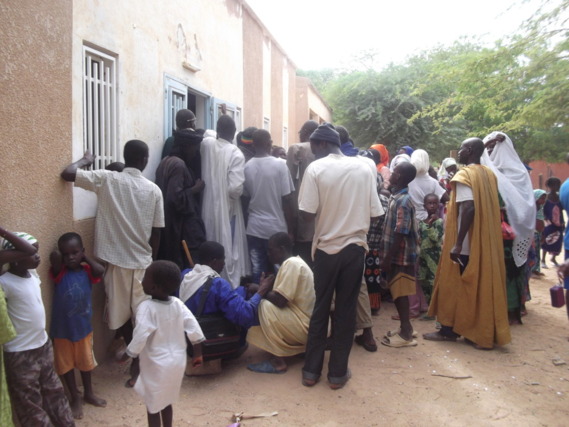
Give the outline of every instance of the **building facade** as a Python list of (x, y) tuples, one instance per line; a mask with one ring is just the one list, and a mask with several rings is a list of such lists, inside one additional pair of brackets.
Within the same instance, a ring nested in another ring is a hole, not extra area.
[[(106, 0), (50, 0), (42, 2), (23, 1), (3, 2), (0, 20), (0, 57), (3, 73), (0, 83), (2, 92), (0, 162), (1, 184), (0, 225), (12, 230), (29, 232), (38, 238), (43, 261), (39, 269), (49, 322), (53, 289), (47, 274), (49, 254), (55, 247), (58, 236), (67, 231), (78, 231), (83, 237), (87, 251), (91, 253), (97, 202), (95, 195), (64, 183), (59, 177), (62, 167), (81, 157), (87, 148), (98, 156), (94, 168), (102, 168), (114, 161), (122, 161), (123, 144), (130, 139), (141, 139), (150, 146), (150, 159), (144, 175), (153, 181), (164, 142), (175, 126), (174, 117), (179, 108), (189, 108), (197, 114), (197, 128), (214, 128), (222, 109), (235, 119), (238, 129), (253, 126), (270, 130), (275, 144), (286, 147), (295, 142), (298, 129), (313, 111), (318, 121), (331, 121), (331, 111), (317, 94), (303, 97), (303, 111), (299, 112), (298, 91), (306, 82), (296, 76), (296, 66), (244, 0), (180, 0), (125, 2)], [(96, 355), (100, 358), (111, 335), (103, 323), (104, 290), (102, 286), (94, 290), (95, 335), (101, 343), (96, 346)]]

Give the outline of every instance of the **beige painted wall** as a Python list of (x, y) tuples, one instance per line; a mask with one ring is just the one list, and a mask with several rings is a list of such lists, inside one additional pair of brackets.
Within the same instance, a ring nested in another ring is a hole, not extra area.
[(243, 80), (243, 99), (244, 97), (243, 124), (244, 128), (254, 126), (261, 129), (263, 122), (263, 38), (263, 31), (256, 21), (247, 10), (244, 10), (243, 17)]
[(270, 101), (271, 105), (271, 126), (270, 131), (274, 145), (282, 146), (283, 113), (283, 56), (280, 50), (273, 48), (271, 51), (271, 59), (270, 63), (271, 71)]
[(307, 87), (307, 94), (308, 106), (309, 110), (317, 114), (321, 121), (330, 122), (332, 121), (332, 114), (330, 109), (321, 96), (310, 82)]
[[(95, 2), (88, 0), (75, 0), (73, 19), (73, 90), (74, 157), (81, 156), (82, 149), (82, 44), (87, 42), (116, 54), (118, 58), (119, 109), (120, 115), (119, 139), (121, 148), (127, 140), (135, 138), (144, 140), (150, 146), (150, 160), (144, 175), (153, 179), (164, 140), (164, 77), (165, 73), (189, 85), (208, 91), (214, 96), (239, 106), (243, 106), (243, 58), (241, 4), (235, 0), (170, 0), (166, 2), (144, 1), (134, 4), (128, 1), (102, 0)], [(191, 58), (201, 66), (201, 71), (193, 72), (184, 68), (182, 62)]]
[(71, 151), (71, 60), (70, 56), (72, 19), (72, 0), (53, 0), (41, 2), (24, 0), (16, 2), (1, 2), (0, 7), (0, 91), (2, 95), (0, 106), (0, 134), (2, 139), (0, 146), (0, 224), (10, 230), (29, 232), (39, 240), (42, 261), (38, 270), (42, 280), (42, 291), (48, 320), (51, 316), (51, 304), (53, 287), (48, 278), (49, 254), (60, 234), (71, 229), (71, 191), (60, 179), (59, 174), (64, 158), (69, 158)]

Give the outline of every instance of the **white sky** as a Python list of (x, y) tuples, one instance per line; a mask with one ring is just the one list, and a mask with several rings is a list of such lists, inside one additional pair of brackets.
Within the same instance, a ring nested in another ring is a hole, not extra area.
[(516, 31), (520, 24), (532, 14), (540, 4), (540, 0), (479, 0), (475, 1), (457, 0), (301, 0), (275, 1), (271, 0), (246, 0), (299, 69), (312, 70), (327, 68), (341, 68), (349, 65), (352, 56), (363, 50), (374, 50), (378, 52), (378, 63), (382, 66), (392, 62), (400, 63), (408, 56), (441, 44), (448, 45), (462, 36), (482, 36), (484, 42), (491, 42), (502, 36)]

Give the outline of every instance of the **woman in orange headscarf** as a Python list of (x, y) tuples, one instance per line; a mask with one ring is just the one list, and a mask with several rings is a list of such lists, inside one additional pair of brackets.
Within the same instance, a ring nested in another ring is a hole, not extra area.
[(385, 145), (381, 144), (375, 144), (370, 147), (370, 149), (374, 149), (379, 152), (381, 157), (380, 161), (377, 165), (377, 170), (381, 175), (383, 179), (383, 185), (385, 189), (389, 189), (390, 181), (389, 183), (391, 173), (389, 169), (389, 163), (390, 159), (389, 157), (389, 153)]

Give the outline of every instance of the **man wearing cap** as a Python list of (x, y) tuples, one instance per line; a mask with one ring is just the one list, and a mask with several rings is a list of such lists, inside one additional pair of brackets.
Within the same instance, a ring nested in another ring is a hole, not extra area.
[[(196, 119), (195, 115), (191, 110), (187, 109), (180, 109), (176, 114), (175, 120), (176, 122), (176, 130), (189, 129), (195, 129)], [(163, 148), (161, 157), (162, 159), (170, 155), (174, 142), (174, 136), (172, 135), (166, 139)]]
[(328, 321), (332, 299), (335, 292), (335, 309), (331, 352), (328, 367), (328, 379), (331, 388), (335, 390), (344, 386), (351, 376), (347, 365), (355, 330), (357, 301), (361, 285), (370, 219), (384, 215), (376, 190), (376, 168), (372, 161), (361, 156), (351, 157), (344, 156), (341, 151), (339, 134), (331, 124), (326, 123), (318, 127), (310, 137), (311, 149), (317, 159), (309, 165), (305, 172), (299, 195), (300, 214), (306, 219), (315, 220), (315, 232), (312, 247), (316, 301), (309, 327), (305, 361), (302, 380), (304, 386), (314, 386), (321, 374), (327, 341)]

